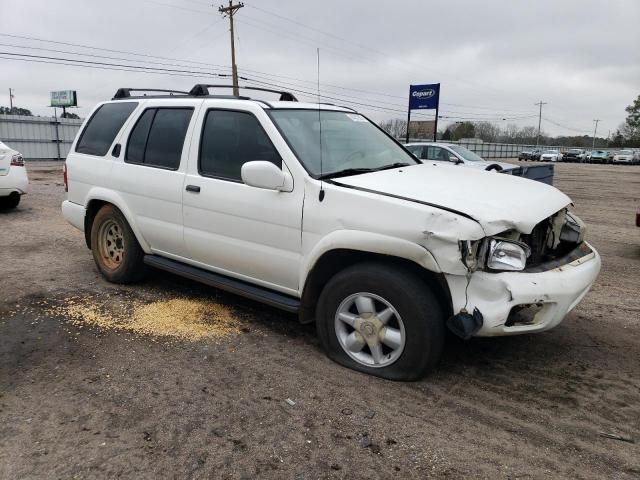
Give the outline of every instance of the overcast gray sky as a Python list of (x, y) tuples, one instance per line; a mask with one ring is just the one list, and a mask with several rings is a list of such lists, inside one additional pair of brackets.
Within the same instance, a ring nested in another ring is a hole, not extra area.
[[(316, 48), (320, 48), (320, 79), (322, 95), (339, 99), (331, 102), (351, 105), (376, 120), (405, 117), (409, 84), (441, 82), (441, 115), (453, 120), (484, 119), (500, 124), (537, 125), (537, 100), (548, 102), (543, 111), (543, 129), (550, 134), (592, 134), (594, 118), (600, 119), (599, 135), (615, 129), (625, 118), (624, 108), (640, 93), (640, 0), (522, 0), (404, 0), (400, 2), (363, 1), (248, 0), (236, 16), (237, 60), (241, 76), (309, 93), (316, 92)], [(98, 102), (110, 98), (119, 86), (188, 89), (194, 84), (228, 82), (199, 72), (229, 73), (230, 60), (228, 23), (207, 0), (0, 0), (0, 83), (0, 105), (8, 104), (8, 88), (15, 88), (15, 103), (43, 116), (49, 114), (49, 90), (77, 89), (82, 117)], [(102, 65), (105, 69), (27, 62), (5, 53), (12, 53), (196, 72), (145, 73), (113, 70), (120, 67)], [(17, 36), (90, 46), (95, 49), (14, 37)], [(298, 93), (299, 98), (311, 100), (310, 96)]]

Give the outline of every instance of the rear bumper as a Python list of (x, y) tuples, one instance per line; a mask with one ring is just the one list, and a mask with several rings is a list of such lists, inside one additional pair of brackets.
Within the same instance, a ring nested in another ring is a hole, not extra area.
[(86, 211), (83, 205), (81, 205), (65, 200), (61, 206), (63, 215), (66, 220), (72, 225), (81, 231), (84, 231), (84, 225), (85, 215)]
[[(475, 336), (502, 336), (545, 331), (557, 326), (572, 309), (582, 300), (593, 284), (600, 270), (601, 262), (599, 254), (591, 247), (592, 252), (571, 262), (546, 271), (532, 273), (524, 272), (504, 272), (500, 273), (478, 272), (473, 273), (467, 290), (465, 276), (446, 275), (452, 296), (454, 312), (458, 312), (466, 305), (466, 310), (472, 312), (476, 307), (482, 313), (484, 324)], [(538, 311), (533, 318), (525, 324), (513, 322), (511, 314), (520, 307), (535, 305)], [(468, 304), (465, 299), (465, 288), (467, 292)]]
[(14, 166), (9, 168), (9, 171), (7, 175), (0, 176), (0, 196), (7, 196), (14, 192), (20, 193), (20, 195), (28, 193), (29, 182), (26, 170), (26, 168), (21, 166)]

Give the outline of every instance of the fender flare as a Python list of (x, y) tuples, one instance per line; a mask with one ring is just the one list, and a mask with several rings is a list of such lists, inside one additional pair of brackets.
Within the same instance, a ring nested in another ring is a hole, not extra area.
[(150, 247), (142, 235), (138, 227), (133, 214), (126, 203), (118, 193), (114, 191), (100, 187), (93, 187), (88, 193), (85, 202), (85, 212), (91, 201), (102, 201), (113, 205), (121, 211), (130, 227), (143, 251), (147, 254), (151, 253)]
[(303, 291), (309, 275), (321, 257), (330, 251), (345, 249), (387, 255), (408, 260), (413, 262), (434, 273), (442, 272), (435, 258), (427, 248), (405, 239), (370, 232), (351, 230), (338, 230), (330, 233), (317, 242), (309, 253), (303, 257), (300, 274), (300, 291)]

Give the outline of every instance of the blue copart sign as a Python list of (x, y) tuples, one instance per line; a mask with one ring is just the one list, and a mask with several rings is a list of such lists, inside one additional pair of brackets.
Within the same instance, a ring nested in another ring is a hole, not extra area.
[(410, 85), (410, 94), (409, 109), (435, 109), (438, 107), (440, 84), (428, 84), (426, 85)]

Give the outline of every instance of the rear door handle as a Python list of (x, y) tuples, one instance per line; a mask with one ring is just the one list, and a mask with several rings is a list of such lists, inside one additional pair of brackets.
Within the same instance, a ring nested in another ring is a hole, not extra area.
[(199, 193), (200, 191), (200, 186), (192, 185), (187, 185), (186, 187), (186, 191), (192, 192), (195, 193)]

